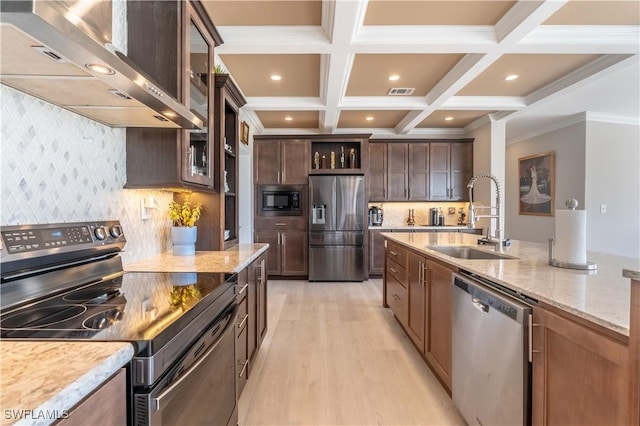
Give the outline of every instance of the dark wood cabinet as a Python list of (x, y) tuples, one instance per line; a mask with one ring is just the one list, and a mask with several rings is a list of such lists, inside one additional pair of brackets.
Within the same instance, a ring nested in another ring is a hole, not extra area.
[(228, 74), (217, 74), (215, 78), (215, 92), (214, 137), (216, 152), (221, 160), (215, 166), (215, 187), (221, 188), (219, 215), (215, 221), (223, 232), (218, 233), (220, 239), (219, 246), (227, 248), (238, 243), (238, 194), (239, 170), (238, 166), (239, 126), (239, 111), (247, 102), (236, 85), (230, 78)]
[(248, 340), (250, 324), (252, 318), (249, 313), (249, 307), (250, 303), (248, 295), (249, 289), (249, 278), (248, 267), (238, 273), (238, 282), (237, 297), (238, 311), (236, 319), (236, 341), (235, 345), (236, 357), (236, 370), (237, 374), (236, 387), (236, 396), (239, 398), (248, 379), (249, 372), (250, 356), (248, 345)]
[(430, 164), (429, 159), (430, 152), (429, 150), (430, 144), (422, 143), (410, 143), (407, 150), (408, 156), (408, 200), (424, 200), (429, 198), (429, 168)]
[(127, 161), (127, 181), (124, 188), (183, 188), (205, 191), (215, 191), (215, 164), (220, 157), (215, 149), (213, 139), (213, 117), (216, 112), (213, 103), (213, 83), (209, 77), (213, 68), (214, 49), (222, 40), (199, 2), (163, 1), (127, 2), (128, 37), (128, 56), (142, 68), (153, 80), (183, 103), (204, 122), (202, 130), (128, 128), (126, 149)]
[(387, 187), (387, 176), (386, 172), (387, 158), (387, 143), (376, 143), (369, 145), (369, 165), (368, 188), (368, 199), (372, 201), (382, 200), (386, 199)]
[(369, 275), (382, 275), (384, 268), (385, 249), (384, 238), (381, 234), (383, 232), (391, 232), (387, 230), (383, 231), (374, 229), (369, 229), (368, 233), (369, 237)]
[(264, 139), (257, 136), (254, 139), (254, 184), (308, 184), (310, 150), (309, 145), (309, 141), (305, 139), (290, 139), (280, 140), (268, 138)]
[(627, 344), (593, 327), (568, 318), (566, 313), (558, 313), (539, 305), (533, 307), (533, 396), (532, 425), (623, 425), (630, 424), (629, 348)]
[(433, 143), (430, 147), (429, 176), (429, 198), (434, 201), (440, 200), (447, 201), (464, 201), (468, 200), (468, 192), (466, 186), (472, 176), (473, 170), (473, 144), (466, 142), (464, 143)]
[(409, 311), (407, 327), (407, 333), (420, 353), (424, 355), (425, 349), (425, 340), (426, 312), (427, 305), (426, 301), (427, 293), (425, 285), (425, 269), (426, 261), (424, 257), (409, 251), (408, 258), (408, 273)]
[(268, 326), (268, 308), (268, 279), (266, 269), (266, 259), (268, 258), (268, 254), (266, 255), (262, 255), (258, 260), (254, 262), (254, 268), (256, 272), (257, 299), (256, 304), (256, 348), (260, 347), (266, 334)]
[(407, 199), (407, 161), (408, 145), (405, 143), (387, 143), (387, 183), (388, 187), (386, 200), (391, 201), (403, 201)]
[(473, 148), (472, 139), (461, 142), (420, 139), (407, 142), (387, 141), (376, 141), (369, 144), (370, 165), (369, 201), (461, 201), (469, 199), (466, 186), (473, 172)]
[(427, 293), (425, 300), (425, 327), (427, 331), (425, 343), (425, 357), (440, 379), (444, 383), (448, 390), (451, 390), (452, 354), (452, 313), (451, 278), (454, 270), (439, 263), (428, 259), (426, 263), (426, 268), (423, 276), (426, 277)]
[(308, 236), (306, 230), (275, 230), (257, 229), (255, 232), (255, 242), (270, 244), (268, 260), (266, 267), (266, 271), (268, 275), (277, 276), (303, 276), (308, 274), (308, 262), (307, 258), (308, 248)]

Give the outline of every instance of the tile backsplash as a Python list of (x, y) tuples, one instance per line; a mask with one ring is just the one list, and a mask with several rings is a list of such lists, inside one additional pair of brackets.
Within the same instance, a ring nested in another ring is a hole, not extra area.
[[(407, 225), (408, 213), (409, 209), (414, 209), (414, 217), (416, 225), (430, 225), (430, 209), (442, 207), (445, 219), (445, 225), (457, 225), (459, 216), (459, 209), (464, 208), (465, 215), (468, 215), (467, 208), (469, 203), (461, 202), (371, 202), (368, 207), (377, 206), (383, 208), (383, 225), (390, 226), (403, 226)], [(451, 214), (449, 212), (450, 207), (454, 208), (455, 213)]]
[[(168, 205), (172, 198), (172, 193), (159, 191), (123, 190), (126, 179), (126, 148), (125, 129), (111, 128), (0, 84), (1, 115), (0, 164), (0, 181), (2, 205), (0, 209), (0, 225), (71, 222), (120, 219), (127, 241), (122, 259), (126, 263), (139, 260), (170, 249), (169, 235), (170, 223), (166, 214)], [(161, 208), (151, 210), (150, 218), (144, 221), (140, 219), (141, 198), (153, 195)]]

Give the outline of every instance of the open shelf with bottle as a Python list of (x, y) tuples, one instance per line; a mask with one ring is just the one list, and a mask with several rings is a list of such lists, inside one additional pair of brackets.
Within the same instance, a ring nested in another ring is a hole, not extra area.
[(331, 138), (311, 139), (310, 162), (310, 169), (309, 174), (340, 174), (363, 173), (366, 171), (368, 164), (367, 160), (368, 156), (368, 151), (366, 147), (369, 135), (343, 136), (337, 135)]

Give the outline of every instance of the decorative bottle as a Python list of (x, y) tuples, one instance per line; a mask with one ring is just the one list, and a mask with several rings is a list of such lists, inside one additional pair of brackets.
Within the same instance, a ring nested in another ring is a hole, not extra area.
[(321, 167), (322, 169), (326, 169), (327, 168), (326, 161), (326, 156), (324, 153), (321, 158)]
[(350, 168), (356, 168), (356, 161), (357, 163), (356, 153), (354, 148), (353, 147), (350, 151), (349, 156), (349, 162)]
[(344, 148), (345, 147), (341, 146), (340, 151), (340, 167), (341, 169), (345, 168), (346, 164), (345, 165), (346, 160), (345, 155)]
[(320, 157), (319, 152), (316, 151), (314, 155), (314, 161), (313, 159), (314, 169), (319, 169), (320, 167)]
[(335, 169), (336, 161), (336, 156), (334, 151), (331, 151), (330, 156), (330, 165), (331, 169)]

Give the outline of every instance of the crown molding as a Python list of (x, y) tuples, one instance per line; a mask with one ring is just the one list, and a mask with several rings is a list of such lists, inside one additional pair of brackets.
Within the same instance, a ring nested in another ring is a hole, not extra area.
[(585, 114), (585, 118), (587, 122), (592, 122), (590, 121), (605, 123), (627, 125), (636, 126), (640, 126), (640, 117), (636, 116), (619, 115), (615, 114), (609, 114), (587, 111)]

